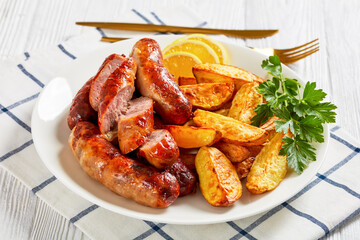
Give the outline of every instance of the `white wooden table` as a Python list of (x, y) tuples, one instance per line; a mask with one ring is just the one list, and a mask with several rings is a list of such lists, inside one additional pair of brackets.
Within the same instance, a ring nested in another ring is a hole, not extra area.
[[(305, 79), (315, 82), (329, 94), (330, 100), (338, 106), (337, 123), (350, 133), (355, 139), (360, 140), (360, 113), (358, 105), (360, 101), (359, 93), (360, 89), (360, 46), (359, 42), (360, 36), (360, 2), (356, 0), (341, 1), (335, 0), (311, 0), (297, 1), (275, 0), (232, 0), (216, 1), (168, 0), (154, 1), (128, 0), (124, 1), (112, 0), (97, 1), (93, 0), (76, 1), (72, 0), (0, 0), (0, 60), (23, 54), (29, 51), (61, 42), (72, 36), (80, 34), (84, 29), (75, 25), (75, 21), (97, 21), (115, 20), (125, 11), (135, 8), (140, 11), (147, 11), (180, 3), (191, 8), (213, 27), (221, 28), (256, 29), (281, 29), (278, 34), (270, 38), (244, 41), (248, 45), (259, 47), (270, 46), (280, 48), (292, 47), (316, 38), (320, 38), (320, 52), (291, 66), (297, 72)], [(88, 239), (85, 235), (71, 223), (40, 200), (19, 181), (4, 170), (0, 168), (0, 238), (4, 235), (9, 236), (13, 239)], [(360, 216), (357, 217), (326, 237), (326, 239), (359, 239), (360, 233)]]

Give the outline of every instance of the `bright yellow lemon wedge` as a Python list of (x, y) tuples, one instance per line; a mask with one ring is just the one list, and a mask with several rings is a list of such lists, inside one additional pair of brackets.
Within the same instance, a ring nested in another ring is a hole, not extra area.
[(201, 41), (195, 40), (187, 40), (183, 41), (174, 42), (166, 47), (162, 52), (165, 58), (169, 54), (177, 52), (185, 52), (190, 53), (194, 55), (200, 59), (202, 63), (220, 63), (219, 58), (215, 51), (208, 45)]
[(163, 63), (165, 67), (169, 70), (169, 72), (175, 76), (174, 80), (178, 83), (178, 77), (180, 76), (189, 77), (193, 77), (192, 68), (194, 65), (202, 63), (200, 59), (195, 55), (188, 52), (178, 51), (180, 52), (175, 52), (166, 54), (163, 59)]
[(218, 57), (221, 64), (228, 64), (228, 56), (227, 52), (225, 48), (221, 43), (210, 37), (206, 35), (202, 34), (191, 34), (180, 38), (174, 41), (174, 43), (177, 43), (182, 41), (191, 40), (195, 40), (200, 41), (206, 44), (212, 48), (214, 50)]

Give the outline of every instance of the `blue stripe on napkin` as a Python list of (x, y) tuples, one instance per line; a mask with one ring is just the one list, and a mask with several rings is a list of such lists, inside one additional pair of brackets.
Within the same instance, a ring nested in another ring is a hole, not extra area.
[(0, 109), (10, 117), (17, 123), (22, 127), (27, 130), (27, 131), (31, 133), (31, 128), (25, 123), (17, 117), (11, 112), (6, 108), (0, 104)]
[(153, 24), (153, 22), (147, 18), (142, 14), (135, 9), (132, 9), (133, 12), (141, 18), (147, 23), (149, 24)]
[(8, 111), (14, 108), (30, 101), (38, 97), (40, 93), (40, 92), (37, 93), (31, 96), (14, 103), (15, 104), (12, 104), (7, 107), (1, 108), (1, 110), (0, 114), (5, 113), (3, 112)]
[(66, 50), (62, 44), (59, 44), (58, 47), (61, 51), (71, 58), (74, 59), (76, 59), (76, 57), (72, 54)]
[(150, 221), (143, 221), (147, 224), (152, 228), (150, 229), (138, 236), (139, 237), (134, 238), (134, 240), (139, 240), (144, 239), (152, 234), (156, 232), (160, 234), (164, 239), (168, 240), (173, 239), (161, 229), (162, 227), (166, 225), (167, 224), (162, 223), (156, 224)]
[(83, 217), (99, 207), (99, 206), (95, 204), (82, 211), (78, 214), (70, 219), (70, 222), (73, 223), (74, 223)]
[(290, 205), (285, 202), (285, 203), (282, 204), (283, 206), (295, 214), (308, 220), (312, 222), (320, 227), (324, 230), (325, 234), (328, 234), (329, 232), (329, 230), (327, 226), (323, 223), (317, 219), (310, 215), (302, 212), (296, 209)]
[(0, 162), (1, 162), (7, 159), (13, 155), (21, 151), (27, 147), (33, 144), (33, 140), (32, 139), (28, 141), (24, 143), (24, 144), (13, 150), (0, 157)]
[(226, 223), (229, 225), (239, 233), (240, 235), (245, 236), (249, 239), (252, 240), (257, 239), (251, 235), (243, 229), (241, 228), (236, 224), (232, 221)]
[(35, 194), (39, 191), (44, 188), (51, 183), (57, 179), (55, 176), (52, 176), (52, 177), (46, 180), (37, 186), (32, 189), (31, 191)]
[(25, 61), (29, 59), (30, 58), (30, 54), (28, 52), (24, 52), (25, 57)]
[(155, 12), (151, 12), (151, 13), (158, 22), (162, 25), (166, 25), (159, 17)]
[(34, 76), (25, 69), (22, 64), (19, 64), (17, 65), (20, 70), (27, 76), (41, 87), (43, 88), (44, 86), (44, 84)]
[(330, 179), (325, 176), (318, 173), (317, 172), (316, 176), (322, 179), (326, 182), (344, 190), (355, 197), (359, 198), (360, 200), (360, 194), (354, 191), (347, 186), (343, 184), (338, 183)]

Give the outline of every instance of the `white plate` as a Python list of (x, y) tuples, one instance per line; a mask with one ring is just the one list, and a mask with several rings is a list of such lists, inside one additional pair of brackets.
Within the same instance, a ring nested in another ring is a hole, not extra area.
[[(33, 112), (32, 121), (32, 134), (37, 152), (50, 171), (64, 184), (71, 190), (89, 201), (114, 212), (131, 217), (158, 222), (176, 224), (206, 224), (230, 221), (247, 217), (263, 212), (278, 205), (287, 200), (301, 190), (315, 175), (324, 159), (329, 136), (328, 129), (325, 125), (325, 142), (317, 147), (317, 161), (310, 164), (303, 174), (299, 176), (294, 173), (289, 174), (274, 191), (259, 195), (252, 195), (244, 188), (242, 198), (230, 207), (212, 207), (202, 196), (199, 189), (196, 194), (177, 199), (171, 206), (165, 209), (155, 209), (143, 206), (117, 195), (86, 175), (69, 149), (67, 141), (70, 131), (67, 126), (66, 118), (70, 104), (74, 95), (89, 78), (94, 75), (104, 59), (112, 53), (118, 53), (128, 55), (137, 39), (131, 39), (112, 44), (105, 48), (91, 53), (88, 56), (76, 59), (69, 68), (65, 69), (63, 74), (46, 85), (39, 97)], [(229, 53), (230, 63), (254, 73), (261, 77), (265, 78), (267, 73), (260, 66), (262, 61), (266, 57), (252, 50), (229, 43), (223, 42)], [(162, 48), (179, 36), (151, 36), (159, 42)], [(283, 65), (283, 71), (286, 77), (301, 79), (294, 72)]]

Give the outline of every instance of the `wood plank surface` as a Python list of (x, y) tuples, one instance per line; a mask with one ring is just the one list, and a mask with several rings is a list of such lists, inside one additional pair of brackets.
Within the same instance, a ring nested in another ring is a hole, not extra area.
[[(152, 1), (130, 0), (123, 1), (111, 0), (98, 1), (94, 0), (77, 1), (73, 0), (1, 0), (0, 5), (0, 59), (5, 59), (48, 46), (50, 46), (82, 33), (84, 29), (74, 24), (75, 21), (107, 21), (116, 20), (124, 11), (134, 8), (140, 11), (147, 12), (180, 3), (192, 9), (202, 18), (207, 20), (210, 26), (220, 28), (246, 28), (250, 29), (273, 28), (280, 28), (280, 32), (271, 38), (248, 40), (237, 39), (236, 41), (250, 46), (259, 47), (271, 46), (281, 48), (292, 47), (316, 38), (320, 39), (320, 52), (291, 66), (299, 75), (308, 80), (314, 81), (329, 94), (329, 99), (335, 103), (338, 107), (337, 123), (354, 137), (360, 141), (360, 114), (359, 107), (360, 99), (359, 95), (360, 89), (360, 46), (358, 42), (360, 38), (359, 24), (360, 1), (356, 0), (341, 1), (331, 0), (310, 0), (298, 1), (276, 0), (231, 0), (217, 1), (168, 0)], [(0, 167), (0, 239), (89, 239), (83, 233), (67, 220), (39, 199), (17, 179)], [(360, 217), (358, 216), (324, 238), (336, 240), (345, 239), (358, 239), (360, 234)]]

